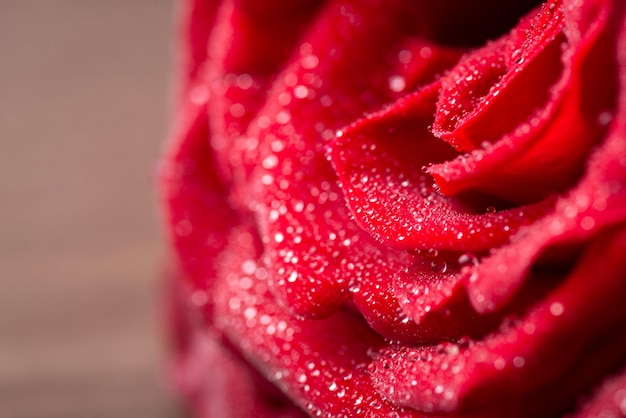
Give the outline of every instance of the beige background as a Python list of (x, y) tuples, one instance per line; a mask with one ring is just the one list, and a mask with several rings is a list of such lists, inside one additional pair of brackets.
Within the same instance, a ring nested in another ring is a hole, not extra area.
[(0, 0), (0, 417), (176, 417), (180, 413), (165, 388), (163, 342), (159, 327), (158, 297), (165, 258), (155, 201), (154, 172), (167, 125), (169, 72), (173, 27), (173, 0)]

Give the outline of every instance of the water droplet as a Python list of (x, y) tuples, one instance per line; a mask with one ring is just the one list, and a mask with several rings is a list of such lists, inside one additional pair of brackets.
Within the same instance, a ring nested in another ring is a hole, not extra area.
[(191, 303), (196, 307), (201, 307), (205, 305), (207, 303), (208, 299), (207, 293), (201, 290), (196, 290), (191, 296)]
[(266, 169), (270, 169), (275, 168), (278, 164), (278, 159), (275, 155), (271, 154), (264, 158), (262, 162), (262, 166)]
[(610, 124), (613, 119), (613, 116), (611, 112), (605, 111), (606, 112), (602, 112), (598, 115), (597, 120), (598, 124), (602, 126), (606, 126)]
[(436, 273), (444, 273), (447, 271), (448, 267), (447, 263), (443, 260), (432, 260), (430, 264), (431, 270)]
[(398, 55), (398, 57), (399, 61), (405, 64), (407, 64), (411, 61), (412, 57), (412, 52), (408, 50), (401, 50)]
[(256, 308), (252, 307), (249, 307), (245, 309), (244, 313), (244, 317), (249, 320), (254, 319), (257, 313), (257, 312)]
[(388, 81), (389, 89), (395, 92), (400, 92), (404, 90), (406, 86), (406, 82), (403, 76), (395, 75), (391, 77), (390, 77)]
[(239, 88), (246, 90), (253, 86), (253, 81), (252, 77), (248, 74), (240, 74), (237, 78), (237, 84)]
[(592, 217), (588, 216), (586, 216), (582, 218), (580, 222), (581, 228), (583, 228), (585, 230), (589, 230), (593, 229), (595, 225), (595, 221)]
[(302, 99), (307, 97), (309, 92), (309, 90), (306, 86), (302, 85), (297, 85), (294, 89), (294, 96), (299, 99)]
[(432, 56), (432, 52), (431, 48), (427, 47), (422, 47), (419, 52), (421, 57), (424, 59), (428, 59)]
[(428, 250), (427, 253), (429, 257), (437, 257), (439, 253), (437, 249), (432, 248)]
[(473, 254), (468, 252), (463, 254), (458, 258), (458, 262), (460, 266), (470, 265), (474, 265), (475, 266), (479, 264), (477, 257)]
[(281, 124), (285, 124), (289, 122), (291, 119), (291, 115), (286, 111), (280, 111), (276, 116), (276, 121)]
[(369, 405), (370, 405), (370, 407), (376, 410), (378, 410), (382, 408), (382, 404), (379, 400), (375, 399), (371, 401)]
[(561, 316), (564, 311), (564, 305), (558, 302), (555, 302), (551, 304), (549, 309), (551, 314), (556, 317)]
[(301, 59), (301, 64), (304, 69), (312, 69), (317, 67), (319, 63), (319, 60), (317, 56), (313, 55), (309, 55)]
[(502, 370), (504, 369), (506, 365), (506, 360), (500, 357), (494, 361), (494, 367), (498, 370)]
[(371, 374), (372, 374), (376, 373), (377, 369), (377, 364), (372, 362), (367, 365), (367, 371)]
[(235, 103), (230, 106), (230, 112), (233, 117), (238, 118), (242, 117), (245, 113), (245, 108), (242, 104), (238, 103)]
[(513, 365), (518, 368), (520, 368), (524, 366), (525, 364), (525, 360), (524, 358), (520, 356), (516, 356), (513, 360)]

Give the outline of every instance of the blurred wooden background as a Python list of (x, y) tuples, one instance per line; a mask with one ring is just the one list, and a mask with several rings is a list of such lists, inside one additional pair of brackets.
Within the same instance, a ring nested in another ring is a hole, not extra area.
[(160, 235), (153, 174), (167, 127), (174, 7), (173, 0), (0, 0), (0, 417), (178, 417), (176, 404), (166, 392), (163, 341), (159, 328), (158, 294), (166, 252)]

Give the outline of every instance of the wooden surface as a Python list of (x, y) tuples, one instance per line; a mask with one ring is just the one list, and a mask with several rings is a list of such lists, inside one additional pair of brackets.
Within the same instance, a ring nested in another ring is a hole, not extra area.
[(159, 328), (158, 293), (166, 253), (160, 236), (154, 184), (154, 170), (167, 127), (169, 70), (173, 28), (173, 0), (0, 0), (0, 302), (0, 417), (179, 417), (179, 412), (165, 388), (163, 343)]

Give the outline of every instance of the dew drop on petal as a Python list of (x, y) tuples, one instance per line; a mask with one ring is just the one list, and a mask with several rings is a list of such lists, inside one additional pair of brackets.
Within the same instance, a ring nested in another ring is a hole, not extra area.
[(564, 311), (564, 305), (558, 302), (555, 302), (550, 305), (550, 312), (553, 316), (557, 317), (562, 315)]
[(524, 366), (525, 365), (525, 361), (524, 357), (519, 356), (515, 356), (513, 360), (513, 365), (518, 368), (520, 368)]
[(400, 92), (404, 90), (406, 86), (406, 81), (403, 76), (395, 75), (391, 77), (390, 77), (388, 82), (390, 90), (391, 90), (395, 92)]

